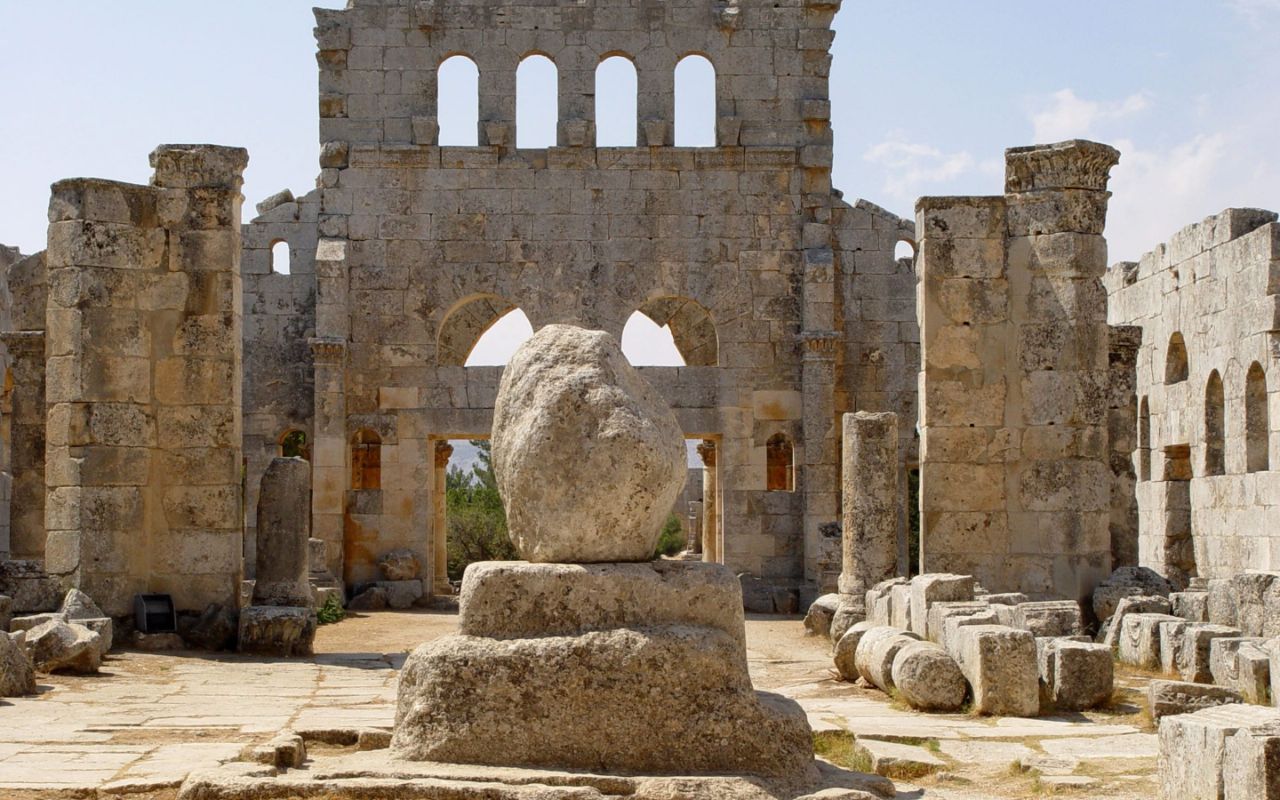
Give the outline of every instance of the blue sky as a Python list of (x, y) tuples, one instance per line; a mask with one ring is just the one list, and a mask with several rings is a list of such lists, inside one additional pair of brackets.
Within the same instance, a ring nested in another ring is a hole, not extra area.
[[(836, 142), (835, 184), (850, 198), (863, 197), (906, 215), (920, 194), (986, 194), (1000, 192), (1004, 147), (1084, 135), (1114, 144), (1125, 153), (1111, 185), (1115, 193), (1108, 231), (1114, 260), (1135, 258), (1182, 226), (1231, 205), (1280, 206), (1275, 134), (1280, 128), (1280, 48), (1280, 0), (1019, 0), (847, 0), (837, 20), (832, 96)], [(283, 187), (307, 191), (316, 175), (316, 74), (311, 9), (316, 0), (220, 0), (216, 3), (162, 0), (0, 0), (0, 148), (6, 162), (0, 201), (0, 240), (29, 252), (42, 249), (49, 184), (62, 177), (90, 176), (145, 182), (150, 172), (146, 156), (158, 142), (212, 142), (247, 146), (252, 156), (245, 191), (249, 206)]]

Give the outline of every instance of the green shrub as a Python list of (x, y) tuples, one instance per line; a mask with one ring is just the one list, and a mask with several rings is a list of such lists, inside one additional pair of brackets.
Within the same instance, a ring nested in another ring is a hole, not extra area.
[(655, 554), (655, 558), (663, 556), (673, 556), (683, 551), (687, 544), (682, 522), (673, 512), (668, 518), (662, 529)]
[(341, 602), (336, 594), (329, 594), (321, 607), (317, 612), (317, 617), (319, 624), (323, 625), (336, 623), (341, 621), (345, 618), (346, 614)]

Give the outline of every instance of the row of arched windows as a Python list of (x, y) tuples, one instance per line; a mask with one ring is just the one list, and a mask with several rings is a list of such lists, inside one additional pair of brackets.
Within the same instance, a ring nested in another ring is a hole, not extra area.
[[(535, 54), (523, 58), (516, 71), (516, 147), (521, 148), (546, 148), (556, 146), (559, 115), (559, 84), (556, 64), (545, 55)], [(595, 72), (595, 118), (597, 147), (633, 147), (637, 145), (639, 84), (635, 64), (626, 56), (614, 55), (602, 59)], [(714, 147), (716, 123), (716, 70), (706, 57), (694, 54), (683, 57), (675, 66), (674, 144), (681, 147)], [(440, 64), (437, 75), (437, 114), (440, 146), (474, 146), (478, 145), (479, 111), (479, 71), (475, 62), (466, 55), (453, 55)]]

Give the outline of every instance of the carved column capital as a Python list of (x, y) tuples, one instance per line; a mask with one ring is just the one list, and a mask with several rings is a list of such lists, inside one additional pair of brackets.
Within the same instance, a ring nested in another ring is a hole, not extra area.
[(453, 446), (447, 440), (441, 440), (436, 442), (434, 452), (434, 461), (436, 469), (443, 469), (447, 467), (454, 450)]
[(346, 340), (326, 337), (319, 337), (308, 340), (315, 363), (342, 364), (345, 360), (347, 345)]
[(716, 466), (717, 452), (717, 443), (713, 440), (703, 440), (697, 447), (697, 451), (706, 467), (712, 467)]

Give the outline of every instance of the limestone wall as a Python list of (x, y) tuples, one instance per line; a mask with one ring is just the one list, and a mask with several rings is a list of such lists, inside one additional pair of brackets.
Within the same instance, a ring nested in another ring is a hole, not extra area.
[(10, 553), (14, 559), (42, 561), (45, 551), (45, 449), (46, 427), (45, 366), (45, 308), (47, 303), (48, 287), (45, 253), (39, 253), (12, 264), (7, 270), (7, 280), (13, 300), (11, 326), (1, 335), (7, 352), (6, 391), (8, 465), (12, 480), (10, 499)]
[[(716, 441), (723, 561), (783, 586), (834, 587), (840, 560), (820, 531), (839, 518), (839, 415), (856, 409), (899, 410), (913, 402), (918, 353), (910, 264), (894, 259), (895, 244), (912, 236), (910, 225), (871, 204), (846, 205), (830, 185), (829, 26), (838, 4), (597, 3), (576, 8), (476, 1), (445, 4), (359, 0), (345, 10), (317, 10), (322, 154), (318, 192), (263, 213), (245, 232), (246, 281), (246, 327), (263, 339), (246, 347), (246, 450), (266, 456), (276, 436), (291, 425), (308, 426), (316, 446), (315, 535), (328, 541), (329, 566), (351, 583), (377, 578), (374, 560), (387, 549), (410, 547), (432, 575), (434, 443), (488, 434), (500, 368), (462, 366), (475, 341), (503, 314), (520, 307), (534, 323), (573, 322), (620, 333), (636, 310), (670, 327), (689, 367), (643, 369), (674, 406), (687, 437)], [(514, 79), (521, 58), (531, 52), (548, 56), (559, 67), (558, 147), (515, 150)], [(716, 68), (717, 147), (673, 148), (673, 72), (680, 56), (703, 53)], [(615, 54), (633, 59), (639, 79), (637, 147), (594, 148), (594, 74), (600, 59)], [(470, 56), (480, 68), (478, 147), (439, 147), (435, 68), (456, 53)], [(337, 256), (314, 260), (318, 280), (294, 270), (287, 280), (267, 275), (261, 249), (282, 238), (301, 248), (315, 236)], [(362, 430), (378, 435), (381, 482), (376, 490), (352, 488), (350, 444)], [(311, 405), (272, 370), (309, 337), (313, 370)], [(768, 489), (770, 440), (789, 446), (787, 487)], [(914, 458), (911, 424), (903, 422), (903, 460)]]
[(248, 154), (233, 148), (165, 146), (152, 153), (152, 187), (78, 178), (55, 184), (50, 209), (47, 324), (47, 571), (89, 593), (109, 615), (131, 614), (133, 594), (145, 591), (170, 593), (180, 610), (201, 610), (209, 603), (236, 604), (242, 571), (241, 424), (242, 288), (240, 274), (240, 184)]
[[(1164, 573), (1219, 578), (1247, 569), (1280, 569), (1280, 476), (1275, 469), (1277, 452), (1276, 325), (1280, 287), (1280, 229), (1276, 213), (1254, 209), (1229, 209), (1181, 231), (1137, 262), (1116, 264), (1107, 273), (1110, 320), (1116, 324), (1143, 326), (1143, 334), (1137, 362), (1137, 463), (1141, 563)], [(1221, 384), (1221, 434), (1212, 433), (1206, 400), (1214, 374)], [(1250, 414), (1248, 373), (1255, 363), (1262, 372), (1260, 413)], [(1185, 346), (1185, 361), (1176, 350), (1175, 333)], [(1170, 370), (1171, 362), (1185, 363), (1185, 371)], [(1220, 455), (1220, 463), (1211, 463), (1211, 451)]]
[(1110, 336), (1101, 279), (1106, 266), (1105, 221), (1108, 173), (1120, 154), (1108, 147), (1085, 141), (1008, 151), (1005, 196), (982, 198), (922, 198), (917, 207), (922, 334), (921, 411), (921, 472), (922, 570), (973, 574), (991, 591), (1018, 591), (1084, 598), (1110, 572), (1111, 548), (1109, 529), (1112, 476), (1107, 430)]

